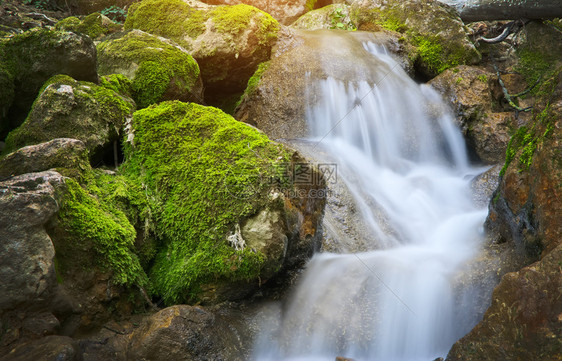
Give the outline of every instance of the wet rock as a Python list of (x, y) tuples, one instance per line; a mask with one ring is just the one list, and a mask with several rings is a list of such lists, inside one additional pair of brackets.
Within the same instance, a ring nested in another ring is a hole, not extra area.
[(560, 188), (562, 174), (559, 155), (562, 150), (562, 77), (559, 67), (555, 74), (541, 86), (542, 97), (537, 101), (531, 126), (520, 128), (512, 138), (499, 186), (492, 199), (486, 226), (498, 247), (508, 248), (514, 254), (512, 259), (519, 258), (519, 262), (528, 266), (517, 271), (506, 274), (493, 292), (491, 305), (478, 325), (468, 334), (456, 343), (448, 354), (447, 361), (465, 360), (468, 354), (473, 360), (558, 360), (561, 356), (558, 337), (562, 326), (560, 318), (561, 300), (558, 296), (561, 287), (560, 262), (562, 255), (562, 225), (559, 215), (562, 210), (562, 196)]
[(243, 360), (241, 339), (239, 338), (236, 330), (219, 316), (200, 307), (194, 307), (183, 305), (178, 305), (167, 308), (155, 314), (145, 321), (130, 337), (130, 341), (127, 350), (127, 356), (129, 360), (150, 360), (154, 361), (165, 360), (189, 361), (194, 360), (211, 360), (224, 361), (228, 360), (239, 361)]
[(48, 336), (41, 339), (20, 345), (14, 348), (2, 360), (9, 361), (49, 361), (53, 360), (60, 361), (77, 361), (81, 360), (81, 352), (77, 342), (69, 337), (63, 336)]
[(206, 96), (217, 98), (219, 94), (230, 94), (243, 91), (247, 82), (260, 63), (269, 59), (272, 47), (277, 39), (278, 22), (269, 15), (253, 7), (243, 4), (232, 6), (212, 6), (194, 0), (187, 2), (179, 0), (145, 0), (130, 7), (124, 29), (138, 29), (173, 40), (190, 52), (200, 66), (202, 78), (205, 86)]
[[(256, 84), (253, 92), (245, 95), (235, 114), (236, 119), (255, 126), (274, 139), (289, 139), (305, 137), (309, 133), (305, 118), (306, 107), (314, 104), (316, 89), (307, 82), (309, 77), (320, 79), (330, 77), (346, 82), (351, 81), (364, 81), (375, 85), (380, 79), (377, 71), (383, 64), (372, 56), (365, 48), (363, 43), (368, 43), (374, 46), (383, 45), (390, 49), (392, 54), (400, 54), (402, 48), (397, 38), (387, 33), (317, 31), (295, 31), (291, 33), (293, 38), (280, 55), (272, 59), (270, 64)], [(358, 61), (366, 64), (365, 68), (357, 66)], [(399, 63), (404, 59), (399, 55), (395, 57)], [(360, 73), (357, 69), (370, 69)]]
[(558, 295), (562, 285), (559, 262), (562, 257), (562, 246), (558, 246), (541, 260), (517, 272), (509, 273), (505, 275), (493, 293), (491, 306), (486, 312), (483, 320), (471, 332), (456, 343), (452, 348), (447, 357), (446, 361), (457, 361), (466, 360), (466, 355), (471, 355), (471, 360), (512, 360), (516, 361), (535, 360), (555, 361), (561, 357), (559, 342), (559, 336), (562, 325), (559, 314), (562, 307), (562, 301)]
[(438, 1), (402, 0), (376, 1), (358, 0), (351, 3), (351, 20), (359, 30), (376, 31), (382, 27), (402, 33), (406, 39), (418, 48), (416, 63), (416, 70), (425, 76), (431, 78), (451, 67), (462, 64), (476, 64), (481, 60), (481, 56), (468, 37), (469, 29), (465, 26), (454, 9)]
[(22, 175), (0, 182), (0, 237), (3, 241), (3, 250), (0, 254), (0, 276), (3, 280), (0, 286), (0, 311), (4, 311), (19, 307), (39, 306), (48, 304), (53, 296), (53, 291), (56, 284), (54, 262), (55, 251), (50, 238), (46, 232), (44, 226), (59, 210), (59, 193), (64, 186), (63, 178), (59, 173), (52, 171)]
[[(0, 44), (0, 75), (0, 79), (7, 76), (8, 82), (3, 81), (4, 85), (9, 85), (10, 81), (13, 82), (13, 100), (11, 105), (5, 101), (10, 97), (0, 96), (0, 109), (4, 109), (0, 114), (0, 139), (4, 138), (8, 131), (18, 126), (26, 117), (40, 89), (49, 78), (58, 74), (65, 74), (80, 80), (97, 82), (96, 61), (96, 52), (94, 44), (89, 37), (69, 32), (56, 31), (44, 29), (35, 29), (12, 37)], [(1, 92), (10, 91), (9, 86), (6, 91), (4, 88)]]
[(473, 179), (471, 183), (471, 187), (473, 190), (473, 198), (475, 202), (479, 207), (484, 208), (487, 206), (494, 192), (497, 188), (499, 184), (499, 174), (503, 165), (495, 165)]
[[(488, 164), (495, 164), (504, 161), (506, 148), (509, 141), (512, 130), (525, 123), (530, 119), (527, 115), (521, 114), (516, 118), (514, 110), (508, 106), (504, 106), (502, 102), (504, 98), (496, 75), (482, 68), (467, 66), (459, 66), (445, 71), (430, 81), (429, 84), (440, 92), (449, 103), (454, 111), (460, 126), (470, 145), (481, 160)], [(516, 93), (522, 90), (521, 76), (503, 76), (504, 82), (511, 92)], [(520, 105), (525, 106), (526, 100)]]
[(14, 152), (0, 158), (0, 179), (11, 176), (15, 176), (27, 173), (31, 173), (45, 171), (54, 168), (66, 168), (70, 170), (84, 170), (89, 168), (88, 154), (85, 146), (83, 142), (75, 139), (65, 138), (59, 138), (48, 142), (21, 148)]
[(127, 117), (130, 117), (134, 109), (134, 103), (129, 99), (118, 94), (113, 90), (87, 82), (79, 82), (67, 76), (55, 76), (46, 83), (42, 92), (33, 105), (28, 117), (22, 125), (10, 133), (6, 140), (6, 146), (5, 153), (13, 151), (23, 146), (49, 141), (53, 139), (66, 137), (81, 140), (88, 150), (90, 159), (97, 163), (103, 158), (105, 152), (113, 153), (113, 142), (118, 140), (118, 137)]
[(203, 104), (203, 88), (198, 65), (193, 58), (187, 51), (171, 41), (161, 37), (154, 36), (139, 30), (132, 30), (121, 37), (104, 41), (97, 45), (98, 55), (98, 70), (100, 75), (121, 74), (127, 77), (131, 82), (133, 96), (139, 108), (143, 108), (157, 102), (168, 100), (192, 101)]

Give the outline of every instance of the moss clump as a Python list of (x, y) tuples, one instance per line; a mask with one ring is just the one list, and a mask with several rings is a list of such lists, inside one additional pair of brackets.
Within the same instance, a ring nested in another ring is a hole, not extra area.
[[(132, 94), (140, 109), (165, 99), (165, 95), (169, 93), (175, 98), (186, 100), (190, 92), (194, 91), (199, 79), (200, 69), (193, 57), (179, 47), (146, 33), (137, 30), (130, 32), (119, 39), (106, 41), (98, 44), (99, 74), (110, 74), (118, 72), (130, 78)], [(134, 66), (138, 64), (138, 69)]]
[(104, 23), (102, 15), (99, 13), (93, 13), (81, 19), (72, 16), (61, 20), (55, 24), (55, 29), (59, 30), (77, 32), (87, 35), (94, 39), (106, 34), (115, 32), (120, 30), (120, 26), (114, 23)]
[(279, 29), (278, 22), (268, 14), (252, 6), (244, 4), (240, 4), (232, 6), (220, 6), (211, 11), (208, 16), (213, 22), (219, 33), (236, 35), (248, 27), (253, 18), (259, 16), (261, 21), (260, 26), (260, 31), (256, 33), (260, 45), (266, 44), (277, 38), (277, 33)]
[(121, 74), (113, 74), (109, 75), (103, 76), (100, 79), (100, 85), (106, 88), (114, 91), (119, 94), (127, 97), (132, 98), (132, 91), (133, 91), (131, 82), (128, 78)]
[(272, 186), (269, 179), (276, 176), (276, 164), (289, 161), (289, 153), (280, 145), (270, 142), (265, 135), (215, 108), (173, 101), (163, 103), (135, 112), (132, 125), (134, 132), (133, 145), (126, 145), (126, 160), (123, 170), (127, 176), (145, 185), (153, 202), (151, 207), (155, 220), (155, 232), (161, 243), (150, 276), (155, 290), (168, 304), (196, 300), (202, 284), (218, 280), (240, 280), (257, 278), (266, 257), (249, 249), (237, 251), (227, 243), (226, 238), (237, 222), (256, 213), (267, 201), (267, 195)]
[(238, 107), (243, 99), (249, 97), (253, 94), (259, 83), (264, 73), (268, 68), (270, 64), (270, 60), (266, 62), (263, 62), (259, 64), (258, 68), (249, 80), (246, 88), (243, 94), (237, 102), (235, 107)]
[[(81, 262), (81, 260), (71, 260), (74, 256), (82, 251), (91, 249), (95, 251), (94, 255), (88, 253), (92, 260), (84, 260), (85, 264), (90, 263), (104, 270), (112, 270), (114, 283), (128, 285), (138, 285), (144, 287), (148, 286), (148, 279), (134, 251), (136, 232), (126, 215), (117, 205), (116, 198), (120, 196), (115, 191), (116, 187), (107, 182), (107, 177), (98, 177), (94, 174), (89, 184), (84, 188), (74, 180), (70, 178), (66, 179), (67, 190), (62, 198), (58, 221), (59, 225), (67, 236), (63, 245), (59, 245), (58, 253), (63, 249), (64, 257), (59, 255), (58, 259), (61, 267), (65, 268), (64, 263)], [(125, 195), (126, 199), (131, 199), (130, 195)], [(73, 249), (78, 250), (74, 255)]]
[(506, 149), (506, 161), (500, 172), (500, 177), (505, 174), (510, 164), (517, 158), (518, 160), (518, 171), (521, 172), (529, 169), (532, 163), (534, 153), (546, 137), (550, 136), (553, 132), (556, 115), (550, 105), (550, 99), (556, 88), (559, 75), (562, 71), (562, 68), (558, 68), (551, 77), (540, 86), (537, 92), (540, 96), (537, 102), (538, 106), (534, 111), (532, 123), (532, 127), (523, 126), (519, 128), (511, 138)]

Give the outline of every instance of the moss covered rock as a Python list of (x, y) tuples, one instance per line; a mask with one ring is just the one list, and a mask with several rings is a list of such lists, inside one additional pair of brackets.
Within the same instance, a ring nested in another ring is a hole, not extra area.
[[(161, 243), (150, 273), (155, 292), (168, 303), (200, 301), (210, 303), (247, 296), (252, 291), (283, 268), (310, 256), (317, 240), (316, 231), (323, 204), (323, 198), (290, 197), (284, 192), (295, 187), (292, 183), (288, 165), (293, 163), (292, 152), (281, 145), (271, 142), (264, 134), (245, 124), (238, 122), (218, 109), (174, 101), (166, 102), (135, 112), (128, 138), (131, 142), (126, 148), (125, 175), (145, 185), (151, 200), (151, 211), (155, 216), (155, 231)], [(247, 222), (255, 217), (262, 217), (262, 221), (273, 227), (273, 237), (261, 244), (249, 240)], [(315, 189), (322, 186), (318, 181), (307, 186)]]
[(110, 89), (87, 82), (79, 82), (67, 76), (62, 75), (53, 77), (46, 83), (24, 123), (8, 135), (4, 152), (8, 153), (26, 145), (36, 144), (63, 137), (81, 140), (85, 145), (90, 154), (90, 159), (98, 161), (103, 157), (104, 149), (118, 139), (119, 135), (127, 117), (131, 115), (134, 109), (134, 103)]
[(98, 13), (93, 13), (81, 19), (73, 16), (61, 20), (56, 23), (55, 29), (60, 30), (81, 33), (90, 36), (93, 40), (107, 34), (114, 33), (122, 29), (122, 25), (116, 24), (107, 17)]
[(152, 104), (166, 100), (194, 101), (199, 103), (203, 103), (203, 88), (198, 64), (189, 53), (179, 46), (169, 40), (149, 34), (139, 30), (132, 30), (120, 38), (103, 41), (97, 45), (98, 55), (98, 70), (101, 76), (117, 73), (124, 75), (131, 80), (131, 86), (132, 94), (139, 108), (143, 108)]
[(355, 30), (356, 28), (349, 15), (350, 11), (350, 6), (345, 4), (334, 4), (323, 7), (317, 10), (311, 11), (305, 14), (292, 24), (291, 27), (298, 29), (312, 30), (323, 29)]
[(292, 23), (308, 11), (319, 8), (332, 2), (331, 0), (281, 0), (277, 1), (261, 0), (204, 0), (203, 2), (214, 5), (230, 5), (245, 4), (253, 6), (269, 14), (282, 24), (287, 25)]
[(418, 71), (430, 78), (449, 68), (463, 64), (476, 64), (481, 60), (481, 56), (467, 36), (469, 32), (454, 9), (438, 1), (406, 0), (373, 1), (359, 0), (352, 4), (350, 15), (351, 20), (359, 30), (376, 30), (384, 28), (400, 32), (419, 50), (416, 62)]
[(211, 6), (195, 1), (185, 2), (181, 0), (145, 0), (131, 6), (124, 29), (138, 29), (173, 40), (189, 51), (199, 64), (207, 96), (213, 101), (220, 97), (219, 94), (242, 92), (248, 80), (261, 62), (269, 60), (271, 49), (277, 38), (278, 24), (271, 16), (251, 6), (242, 4), (234, 6)]
[[(65, 74), (80, 80), (97, 82), (96, 61), (96, 52), (93, 42), (89, 37), (69, 32), (56, 31), (44, 29), (34, 29), (0, 42), (0, 73), (6, 72), (8, 80), (2, 81), (8, 85), (10, 77), (13, 82), (13, 102), (5, 116), (0, 118), (0, 139), (5, 137), (6, 133), (21, 123), (25, 118), (42, 85), (51, 77), (58, 74)], [(4, 94), (0, 99), (8, 99), (10, 90), (1, 90), (8, 93), (8, 98)]]

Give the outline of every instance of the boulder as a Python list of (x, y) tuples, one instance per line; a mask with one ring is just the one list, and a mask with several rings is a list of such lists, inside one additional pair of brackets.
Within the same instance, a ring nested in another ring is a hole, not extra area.
[(22, 344), (10, 350), (3, 360), (8, 361), (48, 361), (52, 360), (61, 361), (77, 361), (82, 360), (80, 348), (78, 342), (67, 336), (56, 336), (48, 336), (38, 340)]
[(241, 3), (253, 6), (269, 14), (281, 24), (288, 25), (292, 23), (305, 13), (314, 9), (320, 8), (332, 2), (329, 0), (286, 0), (278, 1), (256, 0), (206, 0), (202, 2), (214, 5), (236, 5)]
[(151, 35), (139, 30), (132, 30), (121, 37), (104, 41), (97, 45), (98, 55), (98, 71), (100, 75), (121, 74), (131, 79), (133, 96), (139, 108), (143, 108), (152, 104), (166, 100), (172, 100), (191, 101), (203, 104), (203, 87), (200, 75), (199, 67), (193, 58), (187, 51), (176, 44), (164, 38)]
[[(151, 265), (150, 275), (155, 293), (162, 297), (166, 303), (191, 302), (214, 303), (246, 297), (267, 281), (281, 272), (301, 265), (319, 245), (318, 229), (325, 199), (313, 193), (324, 187), (322, 177), (301, 158), (288, 148), (272, 142), (258, 130), (236, 120), (215, 108), (173, 101), (165, 102), (135, 112), (129, 131), (124, 174), (130, 179), (146, 185), (151, 200), (151, 214), (158, 214), (154, 227), (163, 243)], [(310, 182), (305, 184), (296, 183), (292, 176), (294, 169), (307, 166), (310, 173)]]
[(561, 191), (562, 174), (560, 160), (562, 149), (562, 68), (555, 69), (555, 75), (544, 81), (537, 93), (541, 95), (536, 102), (531, 123), (518, 129), (510, 141), (506, 154), (506, 162), (501, 172), (500, 183), (489, 206), (490, 212), (485, 225), (497, 244), (507, 244), (528, 267), (506, 274), (493, 292), (492, 302), (483, 319), (473, 330), (454, 345), (447, 357), (448, 361), (465, 360), (468, 354), (471, 360), (557, 360), (561, 358), (559, 336), (562, 327), (560, 312), (562, 305), (559, 295), (561, 286), (560, 261), (562, 254), (562, 223), (559, 216), (562, 212)]
[(105, 152), (113, 153), (113, 142), (118, 141), (119, 135), (127, 117), (130, 117), (134, 109), (134, 102), (110, 89), (89, 82), (77, 81), (67, 76), (60, 75), (47, 81), (24, 123), (10, 133), (6, 139), (6, 146), (4, 153), (11, 152), (23, 146), (49, 141), (56, 138), (68, 138), (77, 139), (83, 142), (89, 153), (90, 159), (96, 163), (102, 160)]
[(21, 148), (14, 152), (0, 158), (0, 179), (23, 174), (45, 171), (54, 168), (63, 168), (71, 170), (85, 170), (89, 168), (89, 164), (87, 150), (83, 142), (75, 139), (63, 138), (59, 138), (48, 142)]
[(418, 55), (416, 61), (416, 70), (425, 77), (431, 78), (449, 68), (463, 64), (476, 64), (481, 60), (481, 56), (468, 37), (469, 29), (465, 26), (455, 10), (447, 5), (437, 1), (409, 0), (378, 0), (374, 1), (366, 0), (352, 1), (350, 13), (351, 20), (359, 30), (377, 30), (381, 27), (399, 32), (418, 49)]
[(130, 341), (127, 348), (127, 360), (150, 360), (154, 361), (175, 360), (179, 361), (202, 360), (226, 360), (241, 361), (245, 359), (242, 354), (242, 340), (233, 324), (213, 312), (197, 306), (178, 305), (163, 309), (144, 321), (140, 327), (130, 336)]
[(0, 313), (18, 307), (23, 308), (48, 304), (53, 296), (53, 292), (56, 282), (54, 263), (55, 251), (52, 242), (45, 229), (46, 223), (58, 212), (61, 191), (64, 186), (64, 179), (59, 173), (52, 171), (24, 174), (0, 182), (0, 239), (2, 239), (2, 252), (0, 252), (0, 275), (3, 281), (0, 285)]
[(470, 354), (470, 360), (479, 361), (512, 360), (516, 361), (533, 360), (556, 361), (562, 357), (559, 340), (562, 324), (559, 314), (562, 307), (562, 301), (559, 296), (562, 285), (562, 277), (560, 277), (560, 259), (562, 259), (562, 246), (558, 246), (541, 260), (519, 271), (506, 274), (493, 292), (491, 305), (486, 312), (483, 320), (468, 334), (454, 344), (447, 357), (446, 361), (457, 361), (466, 360)]
[(98, 12), (105, 12), (110, 13), (112, 10), (116, 12), (123, 12), (126, 16), (126, 10), (128, 6), (134, 2), (134, 0), (50, 0), (59, 8), (64, 9), (73, 14), (86, 15)]
[(105, 35), (117, 32), (122, 30), (122, 25), (115, 23), (110, 19), (108, 17), (96, 12), (97, 13), (92, 13), (82, 19), (72, 16), (58, 21), (55, 25), (55, 29), (57, 30), (81, 33), (95, 39), (99, 38)]
[[(86, 36), (69, 32), (57, 31), (45, 29), (34, 29), (0, 42), (0, 80), (9, 88), (1, 90), (4, 95), (0, 95), (0, 115), (5, 115), (0, 118), (0, 139), (4, 138), (8, 132), (19, 125), (26, 117), (40, 89), (49, 78), (58, 74), (65, 74), (80, 80), (97, 82), (96, 61), (96, 50), (92, 40)], [(13, 97), (9, 86), (13, 81)], [(14, 100), (9, 105), (9, 99)]]
[[(440, 92), (449, 103), (469, 144), (481, 160), (488, 164), (496, 164), (505, 161), (505, 154), (512, 130), (528, 121), (529, 117), (523, 113), (516, 118), (513, 108), (506, 104), (496, 75), (482, 68), (462, 65), (443, 72), (429, 82), (431, 86)], [(512, 94), (518, 93), (525, 88), (525, 84), (521, 76), (513, 75), (507, 75), (502, 77), (503, 82)], [(520, 106), (524, 107), (529, 104), (530, 100), (523, 99)]]
[(277, 39), (278, 22), (269, 15), (251, 6), (243, 4), (232, 6), (212, 6), (193, 0), (186, 1), (178, 0), (146, 0), (131, 5), (124, 29), (138, 29), (171, 39), (189, 51), (199, 65), (207, 96), (218, 98), (220, 94), (230, 94), (243, 91), (248, 80), (260, 63), (269, 59), (272, 47)]
[[(292, 30), (291, 34), (294, 38), (283, 52), (277, 53), (259, 79), (253, 79), (253, 91), (247, 91), (235, 113), (236, 119), (255, 126), (274, 139), (293, 139), (307, 136), (309, 131), (305, 116), (307, 107), (312, 106), (320, 89), (307, 79), (325, 79), (329, 77), (342, 82), (359, 82), (364, 81), (370, 84), (376, 84), (380, 79), (382, 74), (392, 72), (386, 63), (377, 59), (366, 49), (365, 44), (375, 47), (384, 45), (399, 64), (408, 67), (408, 57), (403, 55), (408, 52), (396, 35), (388, 32), (369, 33), (365, 32), (332, 31), (328, 30), (312, 31)], [(362, 62), (365, 66), (356, 66)], [(361, 72), (357, 69), (368, 69)]]

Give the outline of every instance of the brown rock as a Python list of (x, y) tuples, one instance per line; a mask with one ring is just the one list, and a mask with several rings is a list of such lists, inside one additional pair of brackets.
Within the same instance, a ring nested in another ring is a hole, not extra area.
[(219, 361), (223, 360), (242, 361), (243, 359), (241, 354), (242, 346), (235, 330), (218, 315), (200, 307), (193, 307), (185, 305), (177, 305), (165, 309), (151, 316), (131, 335), (127, 350), (127, 359), (134, 360), (169, 361), (215, 360)]
[(69, 337), (63, 336), (48, 336), (38, 340), (20, 345), (12, 349), (3, 359), (5, 361), (49, 361), (53, 360), (60, 361), (77, 361), (81, 360), (81, 353), (80, 348), (77, 342)]

